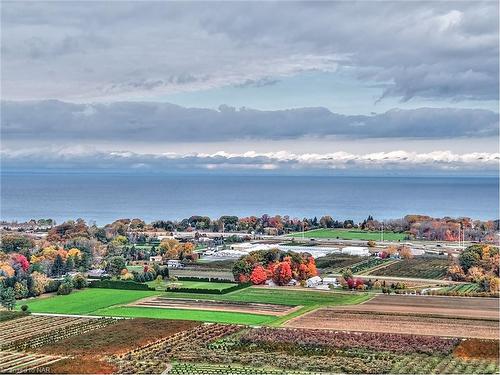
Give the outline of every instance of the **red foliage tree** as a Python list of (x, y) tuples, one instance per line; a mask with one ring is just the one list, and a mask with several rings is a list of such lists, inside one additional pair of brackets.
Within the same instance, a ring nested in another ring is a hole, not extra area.
[(286, 285), (292, 278), (292, 271), (289, 262), (281, 262), (274, 268), (273, 281), (278, 285)]
[(251, 275), (250, 276), (250, 280), (252, 284), (257, 285), (264, 284), (267, 279), (267, 274), (265, 269), (260, 265), (256, 265), (252, 271)]
[(27, 259), (24, 255), (18, 254), (16, 254), (12, 256), (12, 258), (13, 262), (19, 264), (20, 266), (25, 272), (28, 271), (29, 267), (29, 263)]

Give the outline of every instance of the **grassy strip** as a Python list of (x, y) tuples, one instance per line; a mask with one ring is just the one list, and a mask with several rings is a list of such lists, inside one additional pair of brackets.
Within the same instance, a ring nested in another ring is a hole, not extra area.
[[(381, 233), (378, 231), (375, 232), (358, 230), (332, 229), (316, 229), (308, 231), (289, 234), (290, 237), (301, 238), (323, 238), (334, 239), (336, 238), (350, 240), (366, 240), (381, 241)], [(384, 232), (383, 237), (385, 241), (404, 241), (407, 236), (405, 233), (389, 232)]]
[(116, 289), (103, 289), (97, 288), (95, 289), (87, 289), (80, 291), (75, 291), (68, 295), (56, 295), (48, 298), (34, 299), (24, 301), (23, 304), (28, 304), (30, 312), (43, 313), (53, 313), (83, 315), (90, 315), (97, 310), (108, 307), (113, 305), (130, 303), (140, 299), (161, 294), (161, 293), (153, 291), (120, 290)]
[(93, 312), (97, 315), (119, 317), (138, 317), (160, 319), (185, 320), (190, 320), (208, 322), (215, 322), (233, 324), (258, 325), (269, 323), (276, 319), (274, 316), (240, 313), (221, 311), (210, 311), (182, 309), (171, 309), (148, 307), (122, 307), (118, 306), (103, 309)]

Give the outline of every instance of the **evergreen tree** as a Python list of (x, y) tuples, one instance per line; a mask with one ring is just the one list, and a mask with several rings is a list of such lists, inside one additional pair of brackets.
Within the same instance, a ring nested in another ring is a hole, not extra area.
[(56, 257), (52, 267), (52, 274), (56, 276), (60, 276), (64, 273), (65, 269), (65, 266), (64, 261), (61, 255), (58, 254)]
[(16, 304), (15, 296), (15, 292), (13, 288), (11, 287), (6, 287), (8, 288), (2, 287), (4, 286), (0, 284), (0, 305), (9, 310), (13, 310)]
[(72, 256), (69, 256), (66, 262), (66, 271), (70, 271), (74, 270), (75, 266), (75, 262)]

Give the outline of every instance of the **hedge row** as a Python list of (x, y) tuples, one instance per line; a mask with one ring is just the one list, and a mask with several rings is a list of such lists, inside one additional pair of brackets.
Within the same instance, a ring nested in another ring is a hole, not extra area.
[(208, 282), (228, 283), (235, 283), (235, 281), (230, 281), (232, 280), (218, 278), (214, 277), (215, 278), (203, 277), (202, 277), (182, 276), (177, 276), (178, 281), (189, 281)]
[(222, 289), (214, 289), (192, 288), (181, 288), (183, 287), (178, 288), (166, 289), (167, 292), (191, 293), (204, 294), (224, 294), (248, 287), (252, 285), (251, 283), (241, 283), (234, 286), (228, 288)]
[(94, 282), (90, 283), (89, 287), (94, 288), (118, 289), (131, 290), (155, 290), (154, 288), (150, 288), (147, 284), (135, 282), (135, 281), (111, 280), (101, 280)]

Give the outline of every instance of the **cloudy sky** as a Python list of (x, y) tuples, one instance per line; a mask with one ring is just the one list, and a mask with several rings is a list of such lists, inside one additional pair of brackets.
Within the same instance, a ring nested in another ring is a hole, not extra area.
[(181, 171), (252, 171), (280, 173), (408, 172), (493, 174), (498, 170), (499, 29), (498, 2), (459, 1), (271, 2), (64, 2), (2, 2), (1, 50), (2, 116), (2, 164), (5, 169), (38, 168), (116, 169), (162, 172)]

